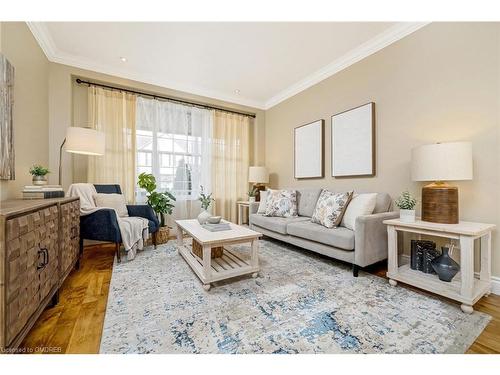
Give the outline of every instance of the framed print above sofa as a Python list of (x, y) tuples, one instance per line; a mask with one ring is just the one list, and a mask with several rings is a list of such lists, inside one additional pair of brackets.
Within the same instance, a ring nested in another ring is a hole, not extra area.
[(315, 178), (320, 178), (324, 177), (324, 120), (322, 119), (294, 128), (294, 176), (296, 179)]
[(371, 102), (364, 105), (333, 115), (331, 119), (331, 155), (332, 177), (348, 177), (371, 176), (375, 176), (375, 103)]

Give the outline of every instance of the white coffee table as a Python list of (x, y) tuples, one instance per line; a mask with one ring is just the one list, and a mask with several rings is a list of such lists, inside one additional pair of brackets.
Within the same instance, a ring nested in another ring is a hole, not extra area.
[[(208, 291), (211, 283), (251, 273), (253, 278), (257, 277), (259, 270), (259, 262), (258, 258), (259, 240), (262, 234), (244, 227), (231, 223), (230, 224), (231, 229), (226, 231), (212, 232), (203, 228), (196, 219), (191, 220), (176, 220), (177, 232), (177, 243), (179, 252), (201, 281), (204, 289)], [(203, 259), (201, 259), (193, 253), (190, 247), (185, 245), (183, 239), (184, 232), (189, 236), (196, 240), (203, 248)], [(251, 242), (251, 251), (238, 251), (225, 246)], [(212, 248), (220, 246), (224, 248), (222, 257), (216, 258), (211, 257)]]

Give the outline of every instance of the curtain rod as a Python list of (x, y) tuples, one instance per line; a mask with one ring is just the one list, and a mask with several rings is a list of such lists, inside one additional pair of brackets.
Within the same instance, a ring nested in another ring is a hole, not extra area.
[(241, 112), (235, 111), (214, 106), (206, 105), (188, 101), (186, 101), (170, 97), (148, 93), (119, 87), (92, 82), (87, 81), (77, 78), (76, 81), (79, 84), (85, 84), (89, 86), (96, 86), (135, 94), (143, 96), (148, 96), (154, 99), (163, 99), (169, 101), (197, 107), (201, 108), (210, 109), (236, 114), (253, 118), (257, 115)]

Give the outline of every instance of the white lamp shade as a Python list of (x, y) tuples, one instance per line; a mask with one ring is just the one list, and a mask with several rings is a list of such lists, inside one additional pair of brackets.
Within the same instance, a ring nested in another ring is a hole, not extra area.
[(267, 184), (269, 181), (269, 175), (268, 171), (266, 167), (258, 166), (250, 166), (249, 169), (249, 182), (254, 183), (260, 183)]
[(411, 167), (412, 179), (415, 181), (442, 181), (471, 180), (473, 176), (472, 157), (472, 146), (470, 142), (454, 142), (450, 143), (440, 143), (422, 146), (412, 149), (412, 158)]
[(103, 155), (105, 151), (105, 135), (101, 132), (90, 128), (74, 127), (68, 127), (66, 133), (66, 151), (72, 153), (90, 155)]

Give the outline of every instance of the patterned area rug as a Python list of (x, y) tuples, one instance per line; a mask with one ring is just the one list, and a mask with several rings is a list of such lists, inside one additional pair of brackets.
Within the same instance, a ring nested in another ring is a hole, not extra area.
[[(277, 241), (262, 240), (260, 256), (261, 271), (258, 278), (242, 277), (215, 284), (209, 292), (204, 291), (197, 277), (176, 250), (174, 240), (156, 249), (148, 248), (138, 254), (135, 260), (114, 265), (100, 351), (104, 353), (464, 353), (492, 318), (484, 313), (463, 314), (458, 305), (399, 286), (391, 287), (385, 279), (362, 272), (358, 278), (353, 278), (350, 267)], [(241, 245), (242, 251), (249, 251), (249, 247)]]

